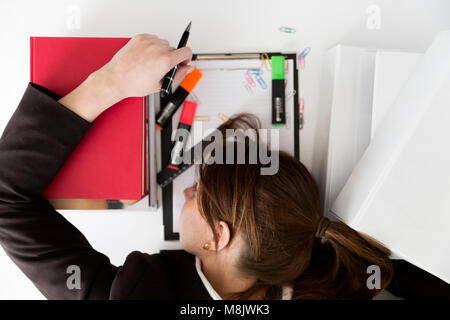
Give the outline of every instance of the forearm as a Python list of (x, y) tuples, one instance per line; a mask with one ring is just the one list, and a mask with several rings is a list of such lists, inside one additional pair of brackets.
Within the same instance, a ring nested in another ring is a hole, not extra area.
[(101, 69), (93, 73), (82, 83), (78, 87), (58, 101), (60, 103), (89, 122), (93, 122), (101, 113), (114, 104), (121, 100), (120, 88), (115, 83), (114, 78), (107, 75), (104, 69)]

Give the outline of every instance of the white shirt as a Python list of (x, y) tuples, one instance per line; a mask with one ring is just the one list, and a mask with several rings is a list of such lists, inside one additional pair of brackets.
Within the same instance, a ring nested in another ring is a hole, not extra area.
[[(224, 300), (220, 296), (215, 290), (210, 283), (203, 273), (201, 267), (201, 263), (200, 259), (196, 256), (196, 262), (195, 260), (196, 268), (196, 269), (200, 278), (206, 289), (214, 301), (215, 300)], [(292, 296), (292, 288), (288, 286), (283, 286), (282, 289), (282, 300), (291, 300)]]

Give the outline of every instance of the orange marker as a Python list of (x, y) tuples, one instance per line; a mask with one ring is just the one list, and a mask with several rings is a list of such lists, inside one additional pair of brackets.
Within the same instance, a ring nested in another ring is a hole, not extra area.
[(194, 68), (194, 70), (188, 74), (186, 76), (175, 91), (171, 96), (168, 103), (163, 107), (157, 116), (155, 125), (158, 129), (162, 130), (166, 123), (177, 110), (181, 105), (192, 90), (203, 75), (198, 69)]

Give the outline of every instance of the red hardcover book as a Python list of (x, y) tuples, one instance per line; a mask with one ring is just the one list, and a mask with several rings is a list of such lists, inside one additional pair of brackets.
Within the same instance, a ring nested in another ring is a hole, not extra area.
[[(66, 199), (106, 199), (139, 200), (147, 193), (146, 164), (146, 131), (145, 122), (146, 114), (144, 100), (141, 96), (125, 99), (108, 109), (97, 118), (89, 132), (85, 136), (43, 194), (45, 198)], [(31, 82), (41, 85), (63, 96), (74, 89), (93, 72), (97, 70), (109, 61), (118, 50), (128, 42), (130, 38), (90, 38), (58, 37), (30, 37), (30, 52)]]

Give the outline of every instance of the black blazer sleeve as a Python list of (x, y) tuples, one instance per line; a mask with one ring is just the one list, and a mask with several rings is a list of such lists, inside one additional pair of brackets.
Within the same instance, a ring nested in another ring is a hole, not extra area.
[[(49, 204), (41, 195), (92, 124), (57, 102), (60, 97), (40, 86), (30, 83), (18, 107), (6, 127), (0, 141), (0, 242), (7, 254), (45, 296), (50, 299), (108, 299), (112, 283), (117, 272), (117, 267), (113, 266), (107, 257), (93, 249), (84, 236)], [(68, 289), (67, 282), (69, 277), (68, 268), (73, 265), (80, 267), (81, 285), (80, 289)]]

